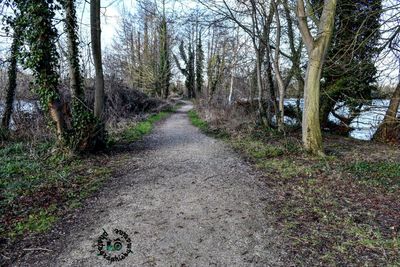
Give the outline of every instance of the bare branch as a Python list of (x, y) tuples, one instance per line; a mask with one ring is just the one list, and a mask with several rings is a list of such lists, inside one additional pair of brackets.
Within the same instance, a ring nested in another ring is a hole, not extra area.
[(302, 0), (297, 0), (297, 15), (299, 24), (299, 28), (304, 40), (306, 46), (308, 51), (310, 52), (314, 46), (315, 41), (312, 36), (309, 28), (307, 24), (307, 19), (305, 11), (304, 1)]

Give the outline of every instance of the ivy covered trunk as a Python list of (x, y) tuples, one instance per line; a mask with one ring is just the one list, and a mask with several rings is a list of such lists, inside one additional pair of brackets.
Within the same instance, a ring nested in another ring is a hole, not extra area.
[(100, 120), (96, 119), (87, 104), (84, 92), (83, 81), (80, 70), (78, 38), (77, 32), (78, 28), (77, 24), (76, 11), (74, 0), (66, 0), (64, 3), (64, 7), (66, 15), (65, 27), (66, 29), (68, 40), (68, 52), (69, 70), (70, 86), (72, 98), (71, 106), (72, 108), (71, 128), (69, 129), (68, 142), (69, 147), (73, 150), (83, 151), (92, 150), (102, 147), (104, 144), (105, 138), (103, 128)]
[(164, 14), (161, 22), (160, 29), (160, 43), (159, 52), (160, 56), (159, 63), (160, 90), (160, 95), (166, 99), (167, 99), (169, 95), (169, 91), (171, 76), (170, 50), (169, 45), (168, 29), (165, 14)]
[(65, 0), (65, 12), (66, 14), (65, 29), (67, 33), (68, 47), (69, 74), (70, 82), (70, 86), (72, 97), (72, 101), (84, 101), (84, 94), (81, 74), (80, 73), (79, 53), (78, 46), (77, 26), (76, 17), (76, 12), (74, 2), (73, 0)]
[(55, 14), (54, 10), (59, 7), (53, 2), (38, 0), (32, 0), (28, 1), (16, 1), (21, 17), (18, 23), (23, 29), (23, 38), (29, 49), (24, 51), (24, 62), (26, 67), (32, 70), (34, 78), (34, 91), (38, 94), (43, 110), (48, 112), (56, 128), (57, 136), (58, 140), (62, 142), (64, 141), (66, 125), (65, 120), (64, 104), (61, 98), (60, 92), (58, 90), (59, 80), (58, 67), (57, 63), (59, 59), (55, 43), (58, 37), (56, 27), (52, 24)]
[(200, 30), (198, 33), (197, 47), (196, 52), (196, 91), (197, 95), (201, 96), (202, 92), (203, 85), (204, 81), (203, 73), (204, 57), (204, 53), (202, 43), (202, 35)]
[(20, 44), (21, 33), (18, 26), (14, 26), (14, 33), (13, 40), (11, 48), (11, 53), (8, 71), (8, 85), (6, 91), (5, 106), (1, 124), (4, 129), (8, 129), (10, 124), (11, 117), (13, 110), (13, 105), (17, 84), (17, 58), (19, 50)]

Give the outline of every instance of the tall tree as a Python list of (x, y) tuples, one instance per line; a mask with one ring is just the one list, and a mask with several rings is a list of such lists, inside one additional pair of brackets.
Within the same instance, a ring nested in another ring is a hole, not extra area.
[(222, 51), (219, 53), (217, 53), (210, 58), (208, 64), (208, 71), (207, 69), (209, 84), (209, 93), (208, 100), (209, 104), (211, 102), (218, 87), (221, 83), (222, 81), (225, 68), (225, 50), (226, 46), (224, 44)]
[(101, 5), (100, 0), (91, 0), (90, 3), (90, 14), (91, 36), (92, 54), (94, 63), (96, 79), (95, 86), (95, 96), (94, 113), (96, 117), (102, 119), (103, 114), (104, 110), (104, 100), (105, 96), (104, 89), (104, 80), (102, 59), (101, 38), (101, 26), (100, 13)]
[(71, 95), (72, 93), (72, 101), (84, 102), (84, 93), (82, 79), (80, 71), (79, 54), (78, 42), (77, 29), (77, 25), (76, 12), (75, 5), (73, 0), (64, 0), (65, 18), (65, 29), (67, 33), (68, 49), (69, 72)]
[(236, 27), (236, 37), (233, 46), (233, 58), (231, 66), (231, 73), (229, 90), (228, 103), (230, 105), (232, 104), (234, 87), (235, 72), (237, 67), (238, 55), (240, 47), (239, 44), (239, 27)]
[(81, 69), (79, 59), (79, 50), (77, 30), (78, 30), (76, 14), (76, 8), (73, 0), (64, 0), (65, 17), (65, 28), (67, 33), (68, 45), (68, 54), (69, 70), (70, 86), (72, 98), (72, 117), (71, 134), (69, 140), (69, 146), (74, 150), (92, 150), (104, 145), (104, 138), (103, 131), (100, 130), (101, 126), (100, 121), (96, 119), (86, 103), (83, 81), (81, 74)]
[[(331, 112), (346, 126), (350, 125), (351, 121), (360, 113), (363, 103), (371, 98), (372, 91), (377, 89), (374, 85), (376, 82), (377, 70), (375, 64), (376, 59), (379, 54), (380, 18), (382, 10), (382, 0), (338, 0), (337, 9), (337, 15), (335, 19), (335, 25), (332, 40), (332, 44), (327, 54), (326, 61), (326, 67), (322, 73), (323, 81), (321, 84), (321, 101), (320, 116), (322, 128), (330, 128), (329, 117)], [(347, 106), (351, 111), (348, 117), (341, 116), (335, 112), (335, 105), (339, 102)], [(322, 1), (318, 0), (320, 6)]]
[(187, 55), (184, 47), (184, 43), (185, 42), (181, 41), (179, 48), (180, 57), (185, 64), (185, 67), (181, 66), (180, 62), (177, 56), (175, 54), (174, 57), (177, 66), (181, 72), (185, 77), (185, 84), (187, 91), (187, 95), (189, 98), (193, 98), (196, 96), (195, 93), (195, 56), (191, 40), (189, 42), (188, 50)]
[(159, 50), (160, 48), (159, 70), (160, 80), (161, 94), (164, 98), (168, 98), (169, 94), (170, 81), (171, 77), (171, 73), (170, 52), (168, 32), (167, 22), (165, 14), (165, 6), (163, 9), (163, 15), (161, 21), (159, 37), (160, 39), (160, 45)]
[(194, 47), (192, 43), (192, 41), (189, 42), (188, 53), (188, 67), (187, 65), (188, 71), (188, 77), (186, 85), (189, 92), (189, 98), (194, 98), (196, 97), (195, 84), (195, 56)]
[(202, 93), (202, 89), (204, 81), (203, 73), (204, 69), (204, 54), (202, 42), (202, 37), (201, 30), (199, 30), (196, 51), (196, 92), (199, 96)]
[(325, 0), (320, 18), (318, 20), (318, 31), (316, 37), (312, 36), (310, 29), (307, 23), (307, 18), (305, 9), (304, 0), (297, 0), (297, 12), (300, 32), (307, 49), (308, 57), (308, 64), (306, 73), (304, 95), (304, 106), (302, 126), (302, 135), (304, 148), (314, 154), (323, 154), (322, 134), (321, 133), (319, 116), (320, 100), (320, 80), (324, 61), (332, 36), (337, 0)]
[(23, 28), (23, 39), (26, 44), (24, 48), (24, 66), (31, 69), (34, 77), (34, 91), (38, 94), (42, 108), (49, 113), (56, 127), (58, 140), (62, 142), (68, 137), (65, 133), (66, 128), (65, 117), (63, 110), (64, 104), (61, 98), (61, 94), (58, 90), (59, 81), (58, 64), (57, 64), (59, 57), (56, 46), (56, 41), (58, 37), (57, 31), (53, 23), (55, 15), (55, 10), (59, 8), (56, 2), (50, 1), (35, 0), (27, 1), (17, 0), (15, 4), (22, 17), (19, 21), (19, 25)]
[(289, 47), (291, 52), (291, 57), (292, 67), (286, 80), (285, 85), (285, 89), (289, 86), (292, 74), (296, 78), (297, 82), (297, 93), (296, 110), (297, 116), (300, 121), (301, 118), (301, 110), (300, 103), (302, 95), (304, 91), (304, 79), (302, 75), (301, 62), (301, 58), (303, 46), (303, 42), (300, 35), (297, 47), (295, 41), (295, 32), (293, 24), (293, 20), (291, 15), (291, 11), (288, 0), (283, 0), (282, 3), (284, 10), (285, 17), (287, 25), (287, 35), (289, 43)]
[[(251, 12), (251, 32), (250, 36), (252, 40), (253, 46), (256, 53), (256, 66), (255, 68), (257, 89), (258, 93), (258, 104), (259, 120), (261, 124), (267, 127), (272, 127), (272, 110), (275, 105), (275, 98), (272, 72), (270, 40), (271, 25), (274, 14), (274, 9), (271, 2), (270, 4), (264, 3), (260, 3), (254, 0), (250, 0)], [(263, 65), (266, 73), (266, 80), (263, 79)], [(266, 109), (265, 106), (265, 101), (266, 103)]]
[(378, 128), (373, 138), (375, 140), (383, 142), (387, 142), (400, 143), (400, 116), (398, 116), (398, 112), (400, 105), (400, 22), (400, 17), (397, 11), (398, 7), (396, 3), (394, 3), (394, 6), (385, 7), (389, 14), (391, 13), (391, 10), (396, 10), (397, 16), (391, 16), (394, 27), (390, 27), (387, 31), (387, 39), (385, 40), (381, 49), (382, 51), (388, 48), (388, 53), (385, 52), (384, 55), (386, 57), (390, 55), (397, 61), (398, 71), (398, 76), (397, 85), (395, 90), (391, 98), (388, 109), (386, 113), (382, 123)]
[(286, 88), (280, 68), (280, 54), (281, 32), (281, 28), (280, 15), (277, 2), (275, 0), (271, 0), (274, 11), (275, 9), (276, 27), (276, 31), (275, 52), (273, 64), (275, 72), (275, 77), (277, 82), (279, 95), (279, 101), (277, 119), (278, 129), (280, 132), (284, 132), (284, 101)]
[(19, 51), (21, 44), (21, 34), (20, 25), (18, 24), (19, 16), (18, 16), (13, 23), (13, 30), (14, 28), (13, 37), (13, 41), (11, 47), (9, 64), (8, 73), (8, 83), (6, 91), (5, 106), (1, 124), (2, 128), (8, 130), (9, 128), (11, 117), (13, 110), (13, 106), (15, 95), (17, 84), (17, 59)]

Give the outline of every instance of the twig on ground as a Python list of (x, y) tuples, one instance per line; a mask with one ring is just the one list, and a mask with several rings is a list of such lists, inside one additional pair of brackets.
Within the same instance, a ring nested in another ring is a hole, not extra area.
[(50, 252), (54, 251), (46, 248), (42, 248), (38, 247), (40, 248), (25, 248), (22, 250), (27, 251), (46, 251)]

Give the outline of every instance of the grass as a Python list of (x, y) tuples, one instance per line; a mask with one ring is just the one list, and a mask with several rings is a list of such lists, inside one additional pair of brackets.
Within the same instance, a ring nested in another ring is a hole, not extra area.
[(159, 113), (150, 116), (145, 120), (144, 121), (132, 124), (125, 128), (122, 132), (117, 138), (118, 142), (129, 143), (134, 142), (141, 139), (144, 136), (150, 133), (152, 130), (155, 123), (164, 119), (170, 115), (175, 110), (170, 110), (168, 111), (163, 111)]
[(232, 141), (232, 145), (236, 148), (242, 150), (253, 158), (256, 159), (261, 159), (278, 157), (283, 155), (285, 150), (278, 146), (274, 146), (255, 139), (250, 137), (247, 138), (235, 140)]
[[(343, 140), (335, 141), (325, 140), (325, 144), (336, 150), (335, 155), (342, 156), (313, 157), (304, 152), (299, 144), (298, 137), (284, 137), (273, 131), (265, 131), (261, 129), (255, 129), (251, 132), (234, 132), (224, 139), (258, 168), (265, 172), (266, 182), (275, 194), (275, 199), (269, 203), (266, 213), (275, 220), (277, 229), (281, 231), (286, 243), (289, 254), (288, 261), (298, 266), (400, 266), (400, 224), (400, 214), (398, 210), (400, 184), (400, 164), (393, 155), (393, 160), (382, 160), (382, 155), (373, 157), (368, 144), (362, 143), (342, 145)], [(191, 122), (207, 133), (208, 129), (212, 127), (212, 122), (206, 123), (193, 111), (191, 115)], [(364, 145), (363, 153), (354, 153), (350, 150)]]
[(188, 113), (189, 118), (192, 124), (197, 127), (201, 130), (205, 132), (206, 132), (209, 130), (209, 126), (207, 122), (201, 119), (198, 115), (196, 111), (192, 110), (191, 109)]

